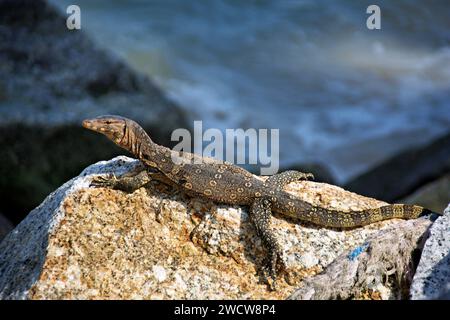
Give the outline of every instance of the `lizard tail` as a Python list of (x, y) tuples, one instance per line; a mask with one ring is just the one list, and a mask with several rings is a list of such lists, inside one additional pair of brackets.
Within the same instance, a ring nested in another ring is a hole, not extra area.
[(380, 207), (357, 211), (340, 211), (311, 205), (303, 201), (291, 198), (285, 205), (279, 203), (276, 205), (280, 211), (291, 217), (326, 227), (349, 228), (363, 226), (376, 222), (395, 218), (404, 219), (415, 219), (420, 217), (424, 217), (433, 221), (437, 219), (441, 214), (436, 213), (417, 205), (399, 204), (386, 205)]
[(313, 220), (318, 219), (318, 224), (329, 227), (351, 228), (352, 227), (364, 226), (372, 223), (395, 218), (402, 219), (415, 219), (421, 217), (426, 217), (433, 221), (437, 219), (438, 214), (420, 206), (403, 204), (394, 204), (392, 205), (388, 205), (377, 208), (368, 209), (366, 210), (345, 212), (318, 207), (312, 207), (312, 211), (316, 213), (316, 217)]

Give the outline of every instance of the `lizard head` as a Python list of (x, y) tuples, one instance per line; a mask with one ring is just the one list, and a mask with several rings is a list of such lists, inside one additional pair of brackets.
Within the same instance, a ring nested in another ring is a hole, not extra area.
[(82, 122), (83, 127), (88, 129), (102, 134), (106, 136), (120, 146), (126, 134), (127, 125), (130, 120), (121, 116), (109, 115), (88, 119), (87, 119)]
[(83, 127), (96, 132), (103, 134), (119, 146), (127, 150), (138, 157), (141, 157), (141, 149), (142, 145), (145, 145), (147, 149), (156, 147), (156, 146), (144, 130), (134, 121), (121, 116), (111, 115), (107, 115), (89, 119), (87, 119), (82, 122)]

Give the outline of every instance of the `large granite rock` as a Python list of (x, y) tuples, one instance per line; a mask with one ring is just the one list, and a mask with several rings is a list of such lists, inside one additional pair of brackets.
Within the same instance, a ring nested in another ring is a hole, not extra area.
[(417, 300), (420, 299), (450, 299), (450, 203), (446, 209), (443, 216), (437, 219), (431, 228), (429, 237), (425, 244), (418, 267), (415, 274), (411, 288), (411, 299)]
[(392, 202), (407, 196), (425, 184), (441, 177), (450, 171), (450, 133), (447, 134), (437, 139), (426, 145), (404, 151), (354, 179), (345, 185), (344, 188), (363, 195)]
[[(0, 244), (0, 297), (4, 299), (258, 299), (282, 299), (288, 297), (304, 278), (320, 273), (341, 254), (365, 244), (367, 238), (406, 222), (401, 220), (391, 220), (345, 231), (321, 228), (276, 216), (272, 220), (272, 226), (282, 246), (287, 267), (286, 273), (280, 277), (277, 291), (269, 291), (259, 277), (265, 253), (244, 207), (219, 205), (196, 198), (191, 198), (165, 185), (155, 182), (130, 194), (115, 190), (89, 187), (93, 175), (111, 173), (120, 175), (133, 169), (139, 162), (122, 156), (109, 161), (97, 163), (87, 168), (77, 177), (64, 184), (28, 215)], [(344, 210), (376, 207), (385, 203), (357, 195), (327, 184), (306, 181), (289, 184), (286, 190), (314, 204)], [(395, 288), (386, 283), (373, 289), (372, 295), (386, 299), (398, 296)]]
[(168, 99), (148, 78), (136, 72), (115, 56), (95, 46), (83, 30), (71, 31), (66, 28), (66, 14), (58, 11), (42, 0), (2, 0), (0, 4), (0, 147), (0, 198), (9, 200), (0, 203), (0, 210), (16, 224), (50, 192), (91, 163), (116, 155), (120, 149), (82, 129), (80, 125), (82, 119), (102, 114), (119, 114), (138, 120), (151, 135), (154, 140), (169, 146), (172, 129), (181, 127), (190, 128), (182, 110)]

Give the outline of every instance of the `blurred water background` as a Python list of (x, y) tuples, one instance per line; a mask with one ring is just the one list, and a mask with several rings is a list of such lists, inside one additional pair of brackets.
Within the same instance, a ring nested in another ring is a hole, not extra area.
[[(168, 95), (187, 110), (193, 120), (204, 120), (203, 128), (280, 128), (280, 156), (283, 167), (302, 162), (321, 162), (328, 165), (341, 183), (402, 150), (425, 143), (450, 129), (450, 1), (335, 1), (313, 0), (285, 1), (242, 1), (230, 0), (208, 1), (165, 0), (157, 1), (130, 0), (77, 0), (82, 16), (82, 29), (101, 46), (110, 49), (136, 69), (151, 76)], [(381, 30), (370, 31), (366, 27), (366, 7), (371, 4), (380, 5), (382, 15)], [(73, 0), (51, 0), (62, 12)]]

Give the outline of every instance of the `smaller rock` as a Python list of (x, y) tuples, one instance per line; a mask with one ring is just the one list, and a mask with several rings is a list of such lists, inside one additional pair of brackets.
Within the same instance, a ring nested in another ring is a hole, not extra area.
[(356, 246), (340, 255), (321, 273), (304, 279), (299, 288), (292, 293), (289, 299), (306, 300), (353, 299), (400, 299), (404, 298), (405, 289), (409, 288), (413, 254), (420, 247), (421, 240), (432, 222), (427, 219), (416, 219), (412, 220), (404, 220), (370, 237), (364, 244)]
[(450, 300), (450, 283), (447, 283), (447, 285), (443, 287), (440, 294), (439, 294), (437, 299), (444, 300)]
[(410, 292), (411, 299), (415, 300), (445, 298), (449, 298), (450, 276), (450, 202), (444, 212), (444, 215), (436, 220), (430, 229), (430, 234), (425, 244), (420, 261), (413, 279)]

